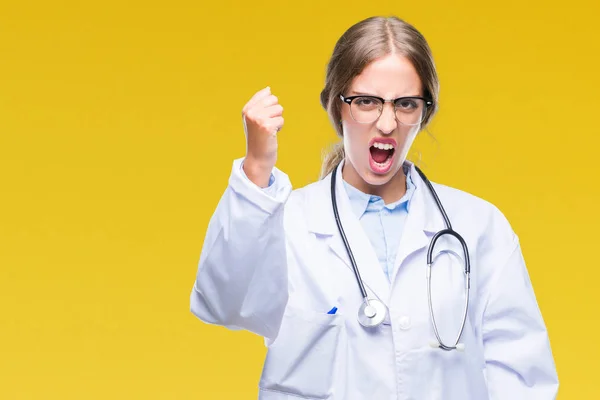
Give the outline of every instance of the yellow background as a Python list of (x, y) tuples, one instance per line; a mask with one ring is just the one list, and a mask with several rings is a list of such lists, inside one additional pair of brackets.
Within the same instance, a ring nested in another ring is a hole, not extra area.
[(207, 223), (227, 181), (233, 159), (244, 155), (245, 145), (240, 116), (241, 107), (255, 91), (269, 84), (285, 108), (286, 125), (280, 135), (280, 166), (299, 188), (318, 177), (322, 149), (336, 140), (319, 100), (327, 60), (338, 36), (355, 21), (374, 14), (397, 14), (423, 31), (433, 49), (441, 80), (441, 110), (430, 129), (438, 144), (424, 135), (415, 144), (423, 156), (423, 165), (432, 180), (455, 186), (493, 202), (507, 215), (520, 237), (540, 306), (547, 323), (561, 383), (559, 399), (598, 399), (600, 344), (598, 339), (600, 190), (598, 110), (600, 106), (598, 5), (597, 1), (461, 1), (341, 1), (281, 2), (123, 1), (82, 2), (60, 1), (2, 1), (0, 14), (0, 399), (254, 399), (265, 350), (260, 337), (201, 324), (189, 311), (189, 296)]

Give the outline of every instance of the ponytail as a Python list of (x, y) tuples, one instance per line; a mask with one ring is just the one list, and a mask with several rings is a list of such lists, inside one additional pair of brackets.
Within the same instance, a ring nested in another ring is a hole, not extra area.
[(321, 175), (320, 179), (324, 178), (334, 170), (340, 162), (344, 159), (345, 153), (342, 140), (333, 146), (332, 150), (325, 155), (322, 165)]

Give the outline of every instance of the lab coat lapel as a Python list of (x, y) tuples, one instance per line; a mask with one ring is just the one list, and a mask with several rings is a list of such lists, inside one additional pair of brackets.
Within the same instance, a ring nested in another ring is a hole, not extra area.
[[(338, 168), (336, 179), (336, 197), (340, 221), (360, 274), (369, 296), (374, 295), (385, 304), (389, 306), (389, 283), (381, 267), (375, 252), (357, 217), (352, 210), (349, 198), (343, 185), (341, 164)], [(309, 218), (309, 230), (324, 235), (326, 242), (333, 253), (349, 268), (351, 273), (355, 274), (343, 240), (336, 223), (333, 211), (330, 192), (331, 174), (319, 183), (319, 193), (310, 201)]]
[[(432, 197), (427, 186), (418, 173), (412, 163), (410, 163), (410, 171), (412, 180), (416, 187), (411, 200), (408, 213), (398, 249), (391, 280), (391, 284), (393, 285), (405, 262), (408, 262), (414, 254), (424, 248), (427, 248), (434, 233), (444, 228), (443, 220)], [(423, 266), (425, 272), (425, 264)]]

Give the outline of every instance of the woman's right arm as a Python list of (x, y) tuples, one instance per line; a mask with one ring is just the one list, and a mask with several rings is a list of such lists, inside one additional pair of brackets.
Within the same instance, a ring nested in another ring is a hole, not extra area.
[(274, 166), (277, 153), (276, 135), (283, 123), (282, 109), (268, 87), (255, 94), (243, 110), (245, 131), (248, 145), (246, 157), (234, 161), (228, 185), (209, 223), (202, 249), (195, 282), (190, 299), (192, 313), (204, 322), (225, 326), (231, 329), (245, 329), (267, 338), (276, 338), (288, 297), (286, 242), (283, 221), (285, 204), (293, 188), (288, 177)]
[(288, 297), (285, 236), (283, 224), (284, 205), (291, 192), (291, 185), (287, 176), (277, 169), (273, 170), (274, 183), (268, 189), (268, 193), (249, 180), (242, 171), (242, 160), (235, 160), (228, 185), (209, 223), (201, 254), (195, 283), (191, 295), (191, 311), (204, 322), (226, 326), (232, 329), (245, 329), (269, 338), (276, 337)]

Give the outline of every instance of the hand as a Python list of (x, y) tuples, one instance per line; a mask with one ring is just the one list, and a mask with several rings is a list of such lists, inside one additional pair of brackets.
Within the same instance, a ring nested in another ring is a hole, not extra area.
[(249, 179), (259, 186), (264, 187), (268, 186), (269, 179), (277, 158), (277, 134), (282, 128), (284, 121), (282, 116), (283, 108), (278, 102), (278, 98), (272, 94), (270, 88), (266, 87), (255, 94), (243, 108), (242, 113), (247, 145), (246, 156), (244, 162), (244, 170)]

